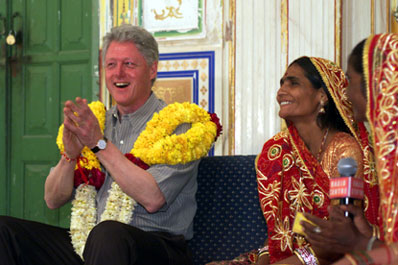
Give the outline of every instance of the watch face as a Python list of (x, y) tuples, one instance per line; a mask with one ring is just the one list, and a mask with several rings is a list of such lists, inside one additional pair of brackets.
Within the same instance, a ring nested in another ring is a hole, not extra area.
[(102, 139), (98, 141), (98, 147), (101, 149), (105, 149), (106, 147), (106, 141)]

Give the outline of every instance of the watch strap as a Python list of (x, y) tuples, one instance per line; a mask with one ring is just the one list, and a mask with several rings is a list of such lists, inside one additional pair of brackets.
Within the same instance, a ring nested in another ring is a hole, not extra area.
[(90, 150), (94, 153), (96, 153), (100, 150), (98, 146), (96, 146)]
[(101, 150), (105, 149), (106, 148), (101, 149), (99, 146), (99, 142), (102, 140), (105, 140), (103, 141), (107, 142), (107, 139), (104, 135), (103, 138), (102, 138), (98, 141), (96, 146), (91, 149), (92, 152), (95, 153), (96, 153)]

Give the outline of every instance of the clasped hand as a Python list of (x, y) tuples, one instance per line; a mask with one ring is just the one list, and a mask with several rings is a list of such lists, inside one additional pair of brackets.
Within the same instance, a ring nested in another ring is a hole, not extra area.
[[(302, 222), (306, 235), (306, 239), (310, 242), (316, 252), (322, 256), (327, 253), (339, 253), (341, 254), (364, 248), (364, 241), (366, 249), (366, 243), (372, 234), (372, 229), (366, 219), (361, 208), (353, 205), (346, 206), (329, 206), (329, 220), (319, 218), (306, 213), (305, 217), (317, 225), (316, 227), (306, 222)], [(344, 211), (347, 211), (353, 214), (354, 218), (352, 219), (344, 216)]]
[(75, 158), (79, 156), (84, 146), (91, 148), (95, 147), (99, 139), (103, 137), (99, 124), (97, 119), (87, 104), (87, 100), (77, 97), (74, 102), (70, 100), (66, 101), (63, 109), (64, 115), (64, 122), (63, 141), (66, 155), (70, 158)]

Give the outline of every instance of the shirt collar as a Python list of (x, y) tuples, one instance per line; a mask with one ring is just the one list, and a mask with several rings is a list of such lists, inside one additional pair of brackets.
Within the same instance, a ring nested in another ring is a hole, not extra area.
[[(158, 99), (153, 92), (152, 92), (150, 96), (147, 100), (139, 109), (132, 113), (122, 115), (122, 120), (127, 120), (132, 123), (134, 121), (141, 121), (146, 124), (147, 120), (147, 119), (142, 118), (149, 115), (149, 114), (152, 115), (157, 109), (157, 103)], [(116, 105), (110, 109), (110, 113), (112, 117), (113, 124), (115, 124), (118, 120), (119, 122), (119, 117), (117, 107)], [(141, 127), (140, 124), (134, 124), (138, 127)]]

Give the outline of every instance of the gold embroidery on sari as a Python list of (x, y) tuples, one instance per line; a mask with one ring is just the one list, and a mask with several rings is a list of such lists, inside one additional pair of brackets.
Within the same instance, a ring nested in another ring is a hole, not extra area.
[(268, 154), (268, 159), (270, 160), (274, 160), (279, 158), (281, 154), (282, 148), (280, 145), (274, 145), (269, 149)]
[(290, 154), (284, 154), (282, 162), (283, 166), (283, 171), (285, 172), (291, 169), (291, 168), (294, 164), (294, 157)]
[(367, 87), (368, 102), (367, 107), (367, 116), (370, 123), (372, 140), (374, 140), (374, 152), (377, 159), (376, 162), (377, 173), (379, 178), (381, 200), (380, 204), (384, 222), (384, 232), (385, 236), (384, 240), (388, 243), (398, 240), (398, 236), (394, 231), (394, 226), (397, 226), (398, 196), (397, 191), (398, 187), (398, 183), (396, 175), (398, 170), (396, 150), (398, 142), (397, 126), (398, 108), (397, 94), (398, 90), (398, 35), (394, 34), (379, 34), (368, 38), (364, 47), (363, 59), (364, 65), (363, 69)]
[[(263, 214), (265, 218), (267, 221), (271, 218), (275, 218), (276, 214), (278, 210), (278, 204), (274, 202), (278, 202), (281, 190), (281, 183), (277, 181), (274, 181), (267, 186), (267, 188), (263, 187), (261, 183), (261, 187), (259, 189), (259, 193), (264, 196), (261, 200), (260, 203), (263, 210)], [(272, 209), (268, 211), (265, 210), (267, 205), (269, 207)]]
[(289, 219), (286, 215), (282, 222), (281, 223), (281, 218), (276, 218), (275, 223), (275, 235), (270, 239), (280, 241), (280, 247), (282, 251), (286, 251), (288, 247), (290, 251), (293, 251), (292, 236), (292, 232), (290, 228), (290, 223)]
[(318, 208), (322, 207), (325, 201), (325, 196), (323, 192), (322, 194), (322, 192), (318, 190), (314, 190), (312, 194), (312, 198), (314, 203)]
[(311, 196), (308, 191), (308, 190), (303, 181), (303, 178), (299, 178), (299, 180), (296, 180), (295, 177), (291, 177), (292, 185), (292, 190), (287, 190), (287, 194), (286, 192), (288, 198), (285, 198), (286, 201), (290, 201), (290, 205), (289, 206), (291, 210), (293, 213), (298, 211), (303, 212), (305, 212), (305, 207), (311, 210), (313, 209), (313, 205), (312, 207), (311, 202), (312, 201)]

